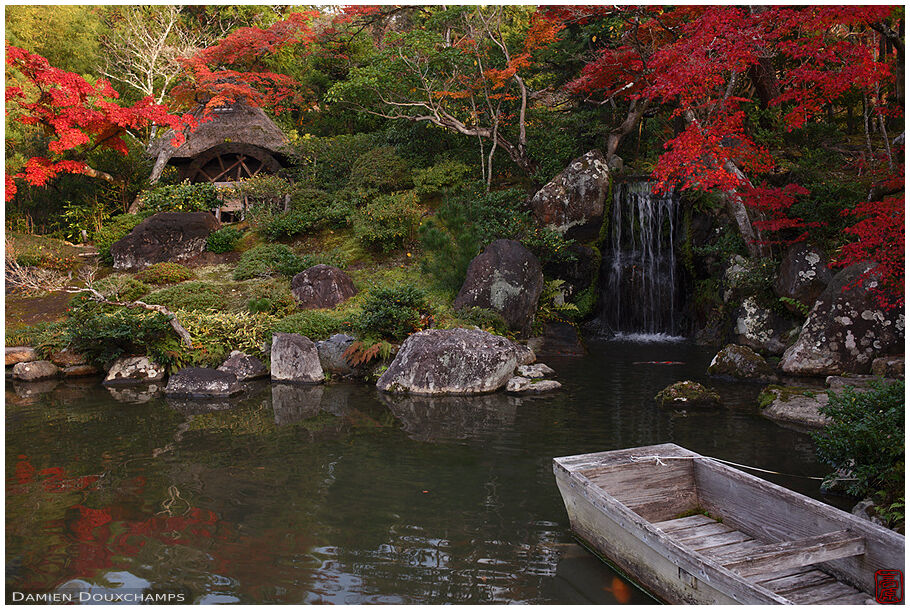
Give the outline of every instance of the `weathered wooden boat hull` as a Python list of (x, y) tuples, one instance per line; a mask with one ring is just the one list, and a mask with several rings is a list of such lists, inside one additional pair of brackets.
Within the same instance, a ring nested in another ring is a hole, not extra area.
[[(819, 596), (840, 594), (857, 604), (874, 592), (874, 574), (877, 569), (904, 569), (904, 536), (671, 444), (655, 446), (554, 459), (554, 472), (574, 532), (593, 549), (627, 573), (655, 597), (674, 604), (787, 604), (796, 603), (762, 582), (774, 579), (783, 567), (794, 565), (803, 558), (843, 584), (819, 585)], [(740, 546), (764, 551), (765, 564), (744, 552), (724, 558), (699, 552), (660, 529), (671, 520), (704, 511), (719, 521), (716, 527), (747, 541)], [(827, 541), (834, 537), (837, 543), (809, 545), (790, 550), (797, 540)], [(769, 560), (769, 547), (787, 540), (777, 558)], [(631, 461), (649, 456), (665, 456), (662, 466), (653, 461)], [(790, 578), (807, 578), (807, 572)], [(763, 577), (762, 570), (772, 573)]]

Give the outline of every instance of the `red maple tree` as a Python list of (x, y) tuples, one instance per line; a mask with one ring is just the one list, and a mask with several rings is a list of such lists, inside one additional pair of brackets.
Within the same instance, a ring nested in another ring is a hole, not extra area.
[(117, 104), (118, 94), (107, 81), (100, 80), (93, 85), (77, 74), (53, 67), (43, 56), (6, 44), (6, 64), (22, 76), (6, 87), (7, 112), (18, 122), (39, 127), (49, 139), (47, 156), (35, 156), (27, 160), (21, 171), (13, 175), (6, 174), (6, 201), (14, 199), (16, 191), (16, 178), (35, 186), (43, 186), (62, 172), (81, 174), (117, 183), (115, 176), (91, 167), (86, 161), (88, 154), (97, 149), (107, 148), (126, 154), (128, 150), (124, 137), (128, 130), (140, 130), (155, 124), (171, 127), (178, 134), (172, 143), (178, 147), (184, 136), (179, 132), (191, 118), (171, 114), (165, 106), (153, 103), (149, 96), (128, 107)]

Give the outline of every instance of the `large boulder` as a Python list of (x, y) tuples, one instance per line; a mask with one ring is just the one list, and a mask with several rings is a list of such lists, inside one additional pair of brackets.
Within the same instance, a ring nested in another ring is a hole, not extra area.
[(713, 375), (759, 381), (768, 381), (776, 379), (775, 371), (761, 356), (745, 346), (730, 344), (725, 347), (716, 354), (708, 368), (708, 374)]
[(108, 371), (104, 383), (121, 385), (128, 384), (141, 384), (164, 380), (166, 369), (144, 356), (131, 356), (117, 359)]
[(738, 343), (757, 351), (772, 355), (781, 355), (795, 338), (798, 332), (798, 326), (792, 322), (761, 306), (755, 298), (750, 296), (743, 300), (736, 314), (734, 330), (734, 335)]
[(501, 239), (491, 243), (470, 263), (465, 280), (454, 302), (454, 308), (479, 307), (493, 310), (499, 313), (511, 329), (523, 332), (527, 330), (534, 315), (543, 286), (543, 273), (540, 263), (534, 255), (517, 241)]
[(324, 381), (324, 372), (321, 365), (316, 345), (308, 338), (299, 334), (285, 333), (275, 333), (273, 337), (271, 351), (271, 376), (274, 381), (281, 381), (305, 383), (319, 383)]
[(902, 309), (881, 309), (872, 290), (879, 281), (870, 275), (859, 281), (872, 264), (858, 263), (842, 270), (831, 281), (811, 310), (797, 341), (784, 352), (780, 366), (785, 373), (795, 375), (836, 375), (844, 373), (864, 373), (869, 371), (872, 361), (879, 356), (903, 351), (904, 329), (904, 315)]
[(874, 359), (872, 363), (871, 370), (872, 374), (881, 377), (885, 377), (899, 379), (904, 379), (904, 355), (897, 355), (895, 356), (886, 356)]
[(218, 367), (218, 370), (234, 375), (238, 381), (246, 381), (269, 376), (269, 371), (261, 361), (257, 358), (236, 350), (232, 351), (228, 359)]
[(25, 346), (19, 347), (6, 347), (5, 358), (6, 366), (11, 366), (19, 363), (36, 361), (39, 360), (39, 356), (34, 348)]
[(365, 366), (353, 367), (343, 355), (355, 340), (352, 336), (344, 334), (334, 334), (326, 340), (316, 343), (318, 353), (321, 365), (325, 372), (342, 377), (363, 376), (369, 369)]
[(230, 396), (240, 393), (242, 389), (236, 377), (232, 374), (225, 371), (207, 368), (191, 367), (179, 371), (170, 377), (164, 391), (167, 397), (190, 398), (218, 398)]
[(350, 277), (340, 269), (328, 265), (320, 264), (309, 268), (296, 275), (291, 281), (291, 291), (303, 309), (331, 308), (354, 296), (357, 291)]
[(59, 368), (50, 361), (40, 360), (41, 361), (21, 362), (14, 365), (12, 373), (13, 379), (20, 381), (37, 381), (57, 377), (60, 373)]
[(175, 212), (160, 212), (141, 222), (127, 235), (113, 244), (110, 249), (115, 269), (141, 269), (159, 262), (178, 261), (192, 258), (205, 250), (207, 237), (210, 233), (219, 228), (220, 224), (210, 212), (179, 213)]
[(377, 382), (377, 388), (385, 392), (430, 395), (460, 394), (465, 395), (493, 392), (505, 386), (517, 366), (517, 352), (512, 342), (505, 338), (479, 330), (457, 328), (448, 330), (431, 329), (414, 334), (406, 339), (390, 366)]
[(531, 197), (529, 204), (532, 213), (540, 225), (556, 231), (571, 239), (586, 241), (597, 237), (602, 223), (606, 199), (610, 192), (611, 178), (607, 162), (600, 150), (592, 150), (571, 162), (569, 166)]
[[(777, 296), (795, 301), (807, 307), (811, 307), (835, 274), (829, 269), (826, 255), (817, 249), (804, 242), (800, 242), (789, 247), (782, 260), (774, 286), (774, 291)], [(785, 302), (786, 306), (795, 313), (799, 313), (799, 307), (793, 303)]]

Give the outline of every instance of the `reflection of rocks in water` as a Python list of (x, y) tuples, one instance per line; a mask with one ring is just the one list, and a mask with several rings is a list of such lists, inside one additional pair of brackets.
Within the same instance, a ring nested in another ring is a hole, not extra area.
[(324, 386), (324, 391), (320, 405), (321, 410), (336, 416), (351, 416), (354, 409), (350, 405), (352, 394), (362, 388), (358, 384), (345, 383), (343, 384), (335, 384)]
[(136, 385), (132, 386), (124, 385), (109, 385), (105, 386), (113, 399), (119, 402), (135, 404), (142, 404), (158, 397), (163, 389), (163, 384), (149, 384), (147, 385)]
[(236, 402), (226, 399), (204, 399), (178, 398), (168, 397), (166, 400), (167, 406), (184, 415), (193, 415), (209, 413), (217, 411), (229, 410), (236, 406)]
[(36, 403), (43, 395), (53, 391), (60, 384), (59, 380), (53, 379), (48, 380), (24, 383), (14, 382), (7, 381), (7, 389), (12, 385), (13, 392), (7, 391), (6, 396), (7, 401), (12, 405), (19, 406), (26, 406)]
[(277, 425), (286, 425), (317, 416), (319, 412), (324, 391), (324, 387), (320, 385), (298, 385), (274, 383), (271, 388), (272, 404), (275, 415), (275, 421)]
[(382, 394), (381, 399), (388, 407), (394, 416), (402, 422), (404, 430), (415, 440), (429, 441), (440, 439), (465, 439), (496, 431), (513, 425), (517, 409), (522, 400), (499, 393), (471, 397), (457, 396), (429, 397), (425, 396), (402, 396)]

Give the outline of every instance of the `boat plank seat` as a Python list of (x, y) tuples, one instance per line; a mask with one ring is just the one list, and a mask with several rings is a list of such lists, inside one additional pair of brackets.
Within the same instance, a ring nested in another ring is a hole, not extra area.
[(733, 555), (725, 557), (723, 563), (725, 567), (746, 577), (760, 573), (778, 571), (793, 567), (806, 566), (865, 553), (865, 543), (863, 538), (852, 534), (847, 531), (838, 531), (817, 536), (765, 545), (755, 548), (744, 549), (742, 556)]
[(834, 577), (812, 566), (816, 563), (865, 553), (863, 540), (842, 531), (804, 539), (770, 544), (763, 543), (729, 526), (701, 514), (658, 522), (653, 524), (674, 540), (736, 571), (753, 582), (797, 604), (862, 604), (872, 599), (870, 595), (837, 581)]

